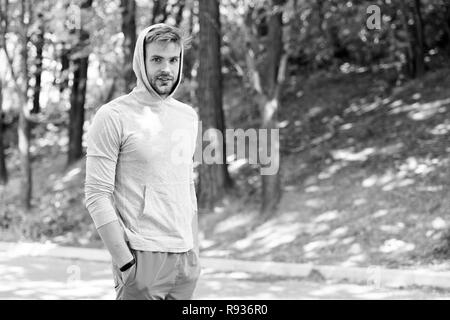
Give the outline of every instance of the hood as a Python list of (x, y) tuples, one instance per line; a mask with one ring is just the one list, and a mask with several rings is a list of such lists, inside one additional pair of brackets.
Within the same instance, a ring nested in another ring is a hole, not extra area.
[(146, 103), (150, 102), (161, 101), (171, 98), (179, 86), (181, 81), (182, 73), (183, 63), (184, 49), (182, 44), (181, 46), (180, 61), (178, 77), (175, 82), (174, 86), (171, 92), (165, 99), (160, 96), (153, 88), (150, 84), (146, 74), (144, 56), (144, 43), (145, 37), (149, 31), (156, 27), (161, 26), (167, 26), (166, 24), (161, 23), (150, 26), (141, 31), (138, 36), (135, 47), (133, 59), (133, 70), (136, 76), (137, 80), (136, 87), (133, 89), (132, 94), (136, 95), (139, 100)]

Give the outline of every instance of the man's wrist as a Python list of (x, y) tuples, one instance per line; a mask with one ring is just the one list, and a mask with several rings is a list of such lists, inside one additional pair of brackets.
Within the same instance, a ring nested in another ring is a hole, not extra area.
[(122, 272), (126, 271), (127, 270), (133, 266), (136, 262), (133, 256), (132, 260), (127, 263), (118, 269)]

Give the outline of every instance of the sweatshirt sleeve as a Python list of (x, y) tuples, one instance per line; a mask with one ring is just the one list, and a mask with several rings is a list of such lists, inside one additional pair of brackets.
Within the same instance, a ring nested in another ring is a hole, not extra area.
[(103, 225), (118, 219), (113, 203), (112, 195), (114, 190), (116, 166), (121, 144), (121, 124), (118, 112), (110, 108), (101, 107), (95, 115), (87, 135), (86, 173), (85, 186), (85, 191), (86, 207), (94, 222), (97, 229)]
[[(190, 179), (190, 183), (191, 199), (194, 212), (194, 214), (198, 212), (198, 208), (197, 201), (195, 186), (194, 175), (194, 167), (193, 162), (191, 162)], [(193, 137), (193, 145), (194, 155), (197, 145), (198, 125), (199, 125), (198, 116), (196, 115), (195, 119)]]
[(191, 174), (191, 178), (190, 189), (192, 206), (194, 211), (194, 214), (198, 212), (197, 201), (195, 186), (195, 184), (193, 176), (194, 176), (193, 171), (193, 166), (192, 164)]

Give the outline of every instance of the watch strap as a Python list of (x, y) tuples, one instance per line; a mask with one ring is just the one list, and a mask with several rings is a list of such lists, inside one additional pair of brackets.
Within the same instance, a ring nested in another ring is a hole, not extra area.
[(127, 270), (133, 266), (136, 262), (134, 256), (133, 259), (131, 261), (127, 263), (119, 269), (122, 273), (123, 272)]

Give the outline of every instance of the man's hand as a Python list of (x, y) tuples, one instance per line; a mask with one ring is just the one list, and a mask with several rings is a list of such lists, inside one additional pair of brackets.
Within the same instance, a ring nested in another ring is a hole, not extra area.
[(123, 275), (121, 276), (122, 278), (123, 283), (126, 283), (131, 274), (133, 273), (137, 265), (136, 264), (136, 263), (131, 266), (131, 267), (126, 270), (120, 273)]
[[(117, 220), (114, 221), (106, 224), (98, 228), (98, 231), (105, 245), (112, 257), (113, 262), (120, 268), (133, 259), (133, 256), (125, 240), (125, 235), (123, 229)], [(133, 267), (129, 268), (132, 269)]]

